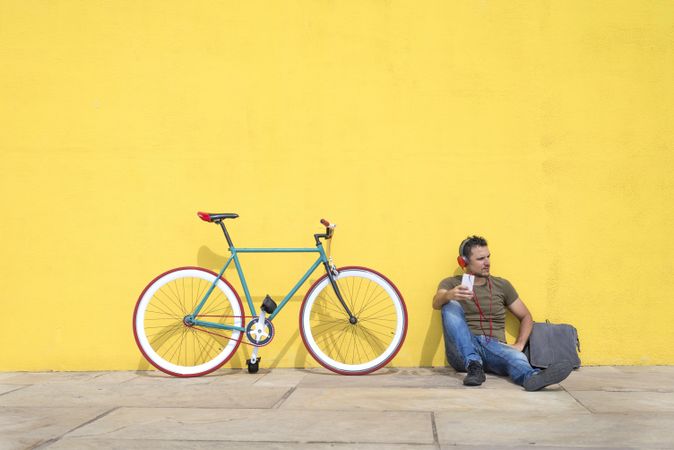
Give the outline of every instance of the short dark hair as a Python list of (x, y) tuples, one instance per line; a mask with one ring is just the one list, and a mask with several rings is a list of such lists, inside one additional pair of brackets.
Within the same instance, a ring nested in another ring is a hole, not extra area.
[(466, 238), (461, 244), (459, 248), (460, 257), (461, 255), (467, 259), (470, 257), (473, 247), (482, 246), (488, 246), (487, 240), (483, 237), (475, 235)]

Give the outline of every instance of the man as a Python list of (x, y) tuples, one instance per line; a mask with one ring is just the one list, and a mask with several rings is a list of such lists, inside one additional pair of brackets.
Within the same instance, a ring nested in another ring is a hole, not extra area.
[[(458, 261), (467, 274), (474, 275), (473, 290), (461, 284), (462, 276), (449, 277), (441, 281), (433, 300), (433, 309), (441, 309), (446, 353), (450, 365), (459, 372), (468, 372), (463, 381), (466, 386), (480, 386), (485, 380), (485, 371), (509, 377), (528, 391), (536, 391), (565, 379), (572, 370), (572, 364), (566, 361), (552, 365), (544, 370), (534, 369), (529, 363), (523, 351), (533, 327), (533, 320), (529, 310), (508, 280), (490, 275), (490, 253), (485, 239), (479, 236), (471, 236), (460, 244)], [(508, 346), (505, 339), (505, 323), (506, 307), (520, 321), (519, 334), (514, 344)]]

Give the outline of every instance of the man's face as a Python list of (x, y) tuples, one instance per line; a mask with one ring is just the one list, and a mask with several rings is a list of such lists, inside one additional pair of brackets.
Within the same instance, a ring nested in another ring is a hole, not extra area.
[(490, 253), (488, 247), (484, 246), (476, 246), (471, 248), (471, 253), (468, 259), (468, 264), (466, 268), (467, 272), (479, 277), (488, 277), (490, 273)]

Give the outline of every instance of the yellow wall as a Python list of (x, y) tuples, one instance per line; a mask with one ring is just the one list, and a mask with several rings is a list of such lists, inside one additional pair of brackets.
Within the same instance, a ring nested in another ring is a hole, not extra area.
[[(439, 315), (429, 305), (439, 279), (455, 271), (456, 246), (466, 234), (479, 233), (489, 238), (494, 273), (510, 279), (537, 319), (574, 323), (579, 329), (586, 364), (674, 364), (672, 232), (674, 112), (674, 3), (659, 1), (481, 1), (467, 2), (259, 1), (245, 2), (0, 0), (0, 98), (1, 288), (0, 370), (85, 370), (145, 368), (131, 334), (131, 314), (138, 294), (153, 276), (174, 266), (197, 264), (216, 269), (227, 251), (218, 229), (197, 219), (197, 209), (241, 214), (230, 226), (236, 244), (308, 246), (322, 216), (339, 224), (333, 252), (337, 263), (374, 266), (395, 281), (408, 303), (410, 327), (406, 344), (394, 363), (399, 366), (444, 365)], [(310, 259), (304, 256), (267, 256), (244, 259), (257, 304), (267, 292), (279, 300)], [(276, 340), (261, 352), (265, 366), (312, 366), (297, 334), (299, 296), (279, 318)], [(244, 351), (232, 360), (240, 367)]]

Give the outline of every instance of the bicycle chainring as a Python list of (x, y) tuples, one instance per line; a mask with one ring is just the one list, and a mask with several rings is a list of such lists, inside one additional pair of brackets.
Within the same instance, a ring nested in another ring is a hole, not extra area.
[(274, 337), (275, 333), (273, 324), (267, 319), (265, 319), (265, 325), (258, 330), (258, 323), (259, 319), (257, 316), (246, 325), (246, 336), (248, 340), (253, 346), (260, 347), (267, 345)]

